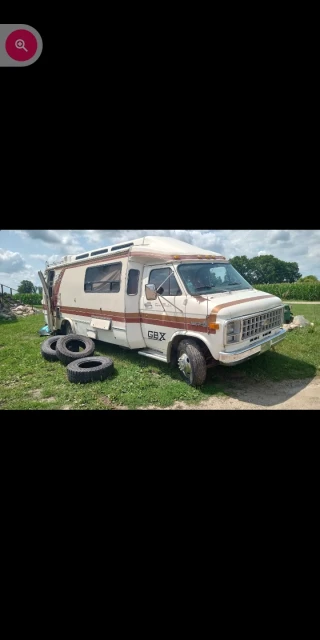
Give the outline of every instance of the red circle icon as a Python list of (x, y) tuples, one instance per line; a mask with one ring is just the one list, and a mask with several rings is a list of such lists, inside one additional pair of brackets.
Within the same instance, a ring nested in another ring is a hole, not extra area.
[(31, 59), (35, 54), (37, 50), (38, 46), (36, 38), (31, 32), (24, 29), (20, 29), (12, 32), (7, 38), (5, 43), (5, 47), (8, 55), (15, 60), (23, 62)]

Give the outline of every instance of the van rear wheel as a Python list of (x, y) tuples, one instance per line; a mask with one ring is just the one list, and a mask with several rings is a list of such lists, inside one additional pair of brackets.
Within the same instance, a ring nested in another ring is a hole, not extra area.
[(63, 335), (66, 335), (73, 334), (73, 330), (69, 321), (65, 321), (62, 327)]
[(181, 341), (178, 346), (178, 356), (177, 360), (179, 369), (184, 380), (191, 386), (200, 386), (205, 382), (207, 371), (206, 361), (199, 345), (195, 340), (189, 339)]

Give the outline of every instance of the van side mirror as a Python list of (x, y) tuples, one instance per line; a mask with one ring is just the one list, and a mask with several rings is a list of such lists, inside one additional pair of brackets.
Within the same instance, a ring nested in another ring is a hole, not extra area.
[(146, 284), (145, 287), (145, 295), (147, 300), (156, 300), (158, 295), (157, 292), (156, 288), (154, 284)]

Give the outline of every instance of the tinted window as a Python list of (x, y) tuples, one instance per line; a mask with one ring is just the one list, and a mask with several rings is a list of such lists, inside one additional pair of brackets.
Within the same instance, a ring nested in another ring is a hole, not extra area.
[(115, 293), (120, 291), (121, 273), (122, 263), (116, 263), (108, 265), (101, 265), (87, 268), (85, 277), (84, 290), (88, 293)]
[(188, 292), (194, 295), (202, 293), (217, 293), (223, 291), (233, 291), (252, 288), (234, 268), (231, 264), (211, 263), (195, 263), (193, 264), (184, 264), (178, 266), (179, 274), (187, 288)]
[[(162, 292), (160, 289), (160, 294), (166, 296), (173, 296), (182, 295), (179, 286), (173, 273), (170, 268), (161, 268), (159, 269), (155, 269), (150, 272), (149, 280), (149, 284), (154, 284), (157, 288), (162, 287)], [(170, 274), (172, 274), (170, 278), (169, 277)]]
[(105, 249), (97, 250), (91, 252), (91, 256), (94, 256), (99, 255), (105, 253), (109, 252), (108, 251), (108, 250), (106, 247)]
[(118, 250), (132, 246), (133, 246), (133, 243), (126, 243), (128, 244), (118, 245), (117, 245), (111, 248), (111, 251), (115, 251)]
[(128, 277), (127, 294), (130, 295), (135, 295), (138, 293), (139, 279), (140, 271), (135, 269), (131, 269), (130, 268)]

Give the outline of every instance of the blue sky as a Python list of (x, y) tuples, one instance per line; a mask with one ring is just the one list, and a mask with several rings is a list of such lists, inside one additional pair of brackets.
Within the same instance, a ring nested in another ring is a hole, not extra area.
[(72, 254), (147, 235), (171, 236), (205, 249), (217, 251), (230, 258), (236, 255), (246, 255), (252, 257), (261, 254), (271, 254), (283, 260), (298, 262), (302, 275), (314, 274), (320, 279), (320, 230), (298, 230), (157, 230), (30, 230), (10, 231), (0, 231), (0, 283), (16, 288), (23, 279), (31, 280), (36, 286), (40, 285), (37, 272), (44, 269), (46, 260), (52, 261), (61, 256)]

